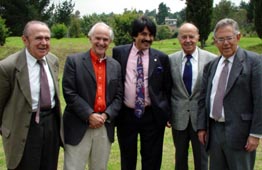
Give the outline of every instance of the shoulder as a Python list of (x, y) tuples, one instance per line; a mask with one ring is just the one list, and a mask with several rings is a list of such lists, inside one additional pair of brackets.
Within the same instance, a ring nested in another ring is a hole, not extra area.
[(119, 51), (124, 50), (130, 48), (131, 48), (132, 44), (126, 44), (124, 45), (120, 45), (113, 47), (113, 51)]
[(149, 49), (149, 54), (155, 56), (156, 55), (160, 57), (167, 58), (168, 58), (168, 55), (165, 53), (159, 50), (152, 48)]
[(0, 61), (0, 65), (3, 66), (9, 67), (11, 66), (15, 66), (17, 62), (17, 61), (19, 58), (20, 57), (23, 55), (25, 56), (24, 51), (19, 51), (17, 52), (12, 54), (1, 60)]
[(172, 59), (178, 58), (178, 57), (182, 55), (182, 51), (177, 51), (177, 52), (170, 54), (169, 53), (169, 58)]
[(198, 48), (199, 54), (201, 57), (203, 55), (210, 58), (214, 58), (218, 56), (217, 55), (206, 50), (205, 50)]

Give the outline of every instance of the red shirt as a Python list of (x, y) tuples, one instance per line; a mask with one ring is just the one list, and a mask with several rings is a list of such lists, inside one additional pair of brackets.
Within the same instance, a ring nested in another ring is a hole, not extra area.
[(94, 106), (94, 112), (101, 112), (99, 113), (105, 112), (106, 108), (106, 102), (105, 98), (106, 90), (106, 58), (101, 59), (91, 50), (90, 49), (90, 53), (93, 66), (95, 74), (97, 85), (96, 92), (96, 96)]

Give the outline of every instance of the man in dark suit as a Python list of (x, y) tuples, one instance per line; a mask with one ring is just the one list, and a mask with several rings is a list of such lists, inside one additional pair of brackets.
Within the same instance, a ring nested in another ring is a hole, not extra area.
[(111, 145), (114, 140), (114, 120), (121, 108), (122, 98), (121, 68), (118, 62), (112, 58), (106, 56), (106, 51), (113, 39), (114, 38), (112, 29), (103, 22), (99, 22), (92, 27), (88, 34), (92, 46), (89, 51), (69, 56), (66, 61), (63, 78), (63, 90), (66, 106), (63, 117), (64, 121), (65, 145), (65, 149), (64, 170), (84, 170), (87, 163), (90, 170), (107, 170), (107, 164), (109, 157)]
[[(215, 58), (215, 55), (207, 51), (201, 49), (197, 47), (197, 43), (199, 39), (199, 32), (196, 26), (190, 23), (185, 23), (180, 26), (178, 33), (178, 39), (182, 48), (182, 50), (175, 53), (169, 55), (172, 79), (173, 83), (172, 85), (171, 100), (171, 117), (170, 124), (172, 127), (172, 131), (173, 139), (175, 147), (175, 170), (188, 170), (188, 152), (190, 141), (192, 146), (194, 159), (195, 170), (208, 170), (208, 156), (205, 150), (204, 145), (200, 144), (197, 134), (197, 115), (198, 101), (200, 96), (200, 92), (202, 80), (202, 76), (204, 65), (210, 61)], [(189, 64), (191, 73), (188, 77), (186, 69)]]
[[(138, 134), (140, 134), (140, 150), (142, 162), (142, 170), (159, 170), (161, 167), (163, 141), (165, 126), (169, 118), (170, 110), (170, 93), (171, 81), (169, 60), (167, 55), (150, 47), (156, 34), (156, 24), (147, 17), (142, 16), (132, 22), (131, 29), (131, 35), (134, 42), (131, 44), (123, 45), (113, 48), (113, 57), (119, 62), (122, 67), (122, 81), (124, 89), (123, 105), (117, 121), (117, 132), (121, 155), (121, 170), (135, 170), (137, 161), (137, 146)], [(138, 69), (142, 67), (142, 70)]]
[(255, 155), (256, 149), (259, 143), (259, 138), (262, 134), (262, 69), (260, 55), (243, 49), (237, 46), (241, 36), (237, 22), (231, 19), (226, 18), (219, 21), (216, 25), (214, 31), (214, 41), (221, 54), (221, 56), (206, 65), (204, 69), (203, 82), (203, 89), (199, 103), (198, 122), (198, 134), (200, 142), (206, 145), (210, 153), (210, 170), (253, 170), (255, 161)]
[[(14, 170), (56, 170), (57, 166), (59, 147), (63, 140), (62, 123), (59, 98), (58, 71), (58, 61), (57, 57), (50, 53), (50, 31), (48, 27), (45, 23), (38, 21), (30, 21), (25, 26), (22, 38), (25, 46), (25, 49), (9, 56), (0, 62), (0, 124), (3, 143), (6, 159), (7, 168)], [(42, 107), (43, 101), (39, 100), (44, 96), (39, 94), (43, 89), (40, 80), (40, 70), (44, 69), (46, 74), (48, 83), (45, 89), (47, 96), (46, 101), (49, 101), (45, 108)], [(37, 62), (43, 59), (43, 67)]]

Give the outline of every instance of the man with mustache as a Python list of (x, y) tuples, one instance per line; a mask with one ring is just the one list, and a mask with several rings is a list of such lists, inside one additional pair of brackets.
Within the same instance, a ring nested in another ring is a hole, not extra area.
[(144, 15), (132, 22), (131, 29), (131, 35), (134, 43), (125, 45), (117, 46), (113, 48), (113, 57), (119, 62), (122, 67), (122, 81), (124, 88), (123, 104), (117, 120), (117, 132), (121, 155), (121, 170), (135, 170), (137, 161), (137, 147), (138, 135), (140, 135), (140, 151), (142, 163), (141, 164), (142, 170), (160, 170), (161, 166), (164, 131), (170, 114), (170, 98), (171, 80), (169, 60), (167, 55), (157, 50), (150, 48), (156, 34), (156, 24)]

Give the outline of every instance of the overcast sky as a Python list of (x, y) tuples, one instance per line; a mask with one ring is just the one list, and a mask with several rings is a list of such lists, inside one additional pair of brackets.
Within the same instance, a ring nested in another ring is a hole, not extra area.
[[(100, 14), (104, 12), (105, 13), (107, 14), (113, 12), (116, 14), (120, 14), (124, 12), (124, 9), (131, 10), (133, 9), (146, 11), (144, 10), (149, 9), (147, 10), (151, 11), (155, 9), (157, 10), (159, 5), (161, 2), (165, 3), (167, 7), (169, 7), (172, 13), (177, 12), (184, 8), (185, 6), (185, 0), (134, 0), (72, 0), (73, 3), (75, 3), (75, 10), (79, 10), (81, 16), (86, 15), (90, 15), (94, 13)], [(240, 3), (242, 1), (248, 2), (249, 0), (230, 0), (238, 6)], [(65, 0), (50, 0), (51, 4), (53, 2), (57, 3), (59, 2), (61, 3)], [(214, 4), (216, 4), (220, 2), (220, 0), (214, 0)]]

